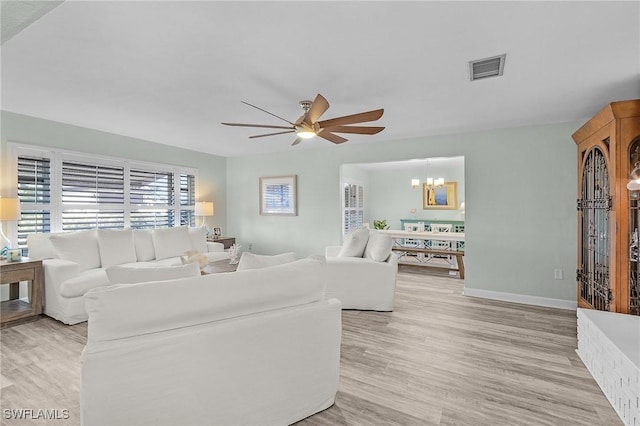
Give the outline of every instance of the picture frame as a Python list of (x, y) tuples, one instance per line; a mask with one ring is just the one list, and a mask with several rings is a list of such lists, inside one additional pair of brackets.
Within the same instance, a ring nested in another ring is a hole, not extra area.
[(10, 262), (14, 262), (21, 261), (22, 259), (22, 250), (20, 249), (9, 249), (7, 253), (7, 260)]
[(214, 239), (218, 239), (222, 237), (222, 231), (220, 227), (215, 227), (214, 226), (212, 235)]
[(457, 182), (445, 182), (444, 184), (439, 186), (427, 185), (427, 183), (423, 183), (423, 210), (431, 209), (442, 210), (454, 210), (458, 208), (457, 195)]
[(268, 215), (297, 216), (297, 175), (289, 175), (285, 176), (272, 176), (259, 178), (259, 193), (260, 215)]

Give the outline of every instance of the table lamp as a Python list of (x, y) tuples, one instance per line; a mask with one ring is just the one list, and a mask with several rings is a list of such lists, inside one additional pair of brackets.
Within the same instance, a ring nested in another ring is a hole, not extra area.
[[(16, 198), (0, 198), (0, 241), (3, 245), (1, 250), (0, 255), (6, 256), (6, 253), (11, 246), (11, 242), (3, 232), (3, 222), (10, 221), (16, 221), (20, 219), (20, 209), (19, 200)], [(6, 245), (3, 244), (6, 240)]]
[(195, 203), (195, 216), (202, 216), (202, 222), (201, 226), (205, 226), (205, 217), (210, 217), (214, 216), (214, 203), (212, 202), (201, 201)]

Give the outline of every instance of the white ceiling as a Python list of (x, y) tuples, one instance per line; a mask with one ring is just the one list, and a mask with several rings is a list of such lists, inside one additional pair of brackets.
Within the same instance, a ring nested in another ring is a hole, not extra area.
[[(322, 93), (332, 105), (322, 119), (384, 107), (386, 112), (378, 124), (388, 128), (375, 136), (347, 136), (351, 144), (536, 124), (587, 119), (610, 101), (640, 98), (640, 2), (263, 2), (66, 1), (2, 44), (2, 109), (224, 156), (314, 148), (340, 149), (318, 137), (291, 148), (291, 134), (251, 140), (247, 136), (263, 133), (260, 129), (222, 127), (221, 121), (284, 124), (273, 117), (240, 103), (242, 99), (293, 121), (302, 113), (297, 102)], [(469, 82), (467, 61), (507, 53), (504, 76)], [(11, 18), (9, 8), (3, 7), (2, 23)]]

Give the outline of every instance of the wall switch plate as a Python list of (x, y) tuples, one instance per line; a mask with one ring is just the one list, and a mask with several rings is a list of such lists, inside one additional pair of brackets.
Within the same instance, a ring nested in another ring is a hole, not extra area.
[(562, 280), (563, 278), (563, 270), (561, 269), (554, 269), (554, 278), (557, 280)]

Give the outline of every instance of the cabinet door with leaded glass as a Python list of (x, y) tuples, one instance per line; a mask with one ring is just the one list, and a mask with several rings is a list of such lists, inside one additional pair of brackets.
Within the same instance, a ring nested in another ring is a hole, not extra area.
[(600, 147), (594, 146), (589, 150), (583, 163), (582, 176), (581, 197), (578, 201), (579, 223), (581, 231), (579, 261), (577, 273), (580, 303), (598, 310), (610, 310), (611, 294), (610, 222), (611, 202), (609, 172), (606, 158), (604, 153)]

